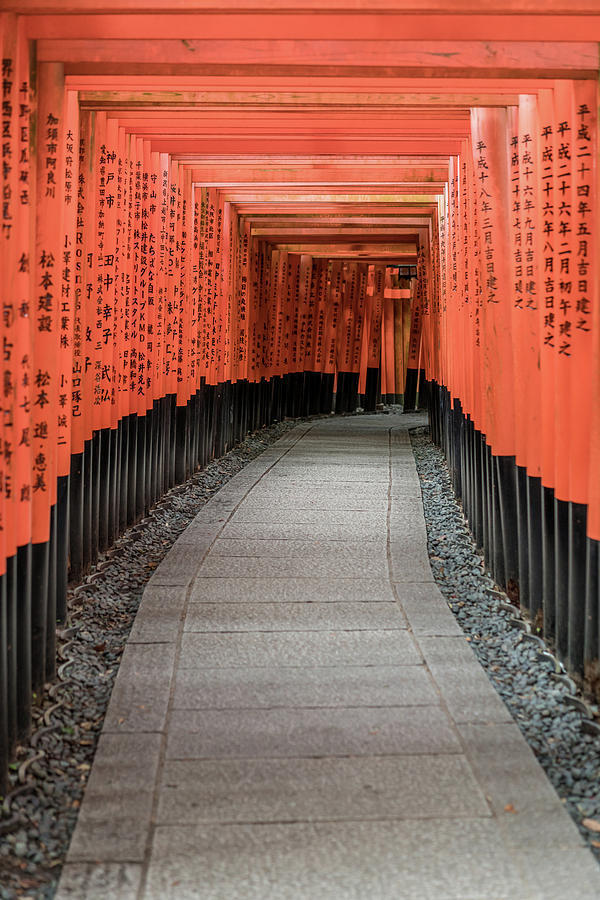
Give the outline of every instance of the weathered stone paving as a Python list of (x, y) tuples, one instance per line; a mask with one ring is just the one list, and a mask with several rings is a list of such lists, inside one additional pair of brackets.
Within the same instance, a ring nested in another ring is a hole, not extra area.
[(408, 433), (417, 416), (382, 415), (318, 421), (299, 425), (234, 478), (203, 509), (161, 565), (148, 585), (120, 670), (58, 894), (59, 900), (154, 900), (196, 898), (211, 900), (490, 900), (596, 900), (600, 893), (600, 870), (472, 652), (436, 586), (429, 565), (420, 490)]

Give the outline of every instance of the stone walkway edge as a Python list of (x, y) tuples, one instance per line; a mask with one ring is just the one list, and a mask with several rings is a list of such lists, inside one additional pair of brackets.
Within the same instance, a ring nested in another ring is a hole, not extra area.
[(596, 900), (600, 895), (600, 870), (475, 656), (436, 585), (429, 566), (421, 496), (408, 430), (426, 422), (422, 415), (382, 414), (301, 422), (234, 477), (199, 512), (149, 581), (122, 659), (56, 900), (251, 900), (313, 900), (543, 900)]

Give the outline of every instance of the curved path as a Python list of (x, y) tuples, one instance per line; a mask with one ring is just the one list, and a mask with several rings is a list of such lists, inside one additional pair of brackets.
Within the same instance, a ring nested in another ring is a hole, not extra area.
[(196, 900), (566, 900), (596, 900), (600, 895), (600, 871), (468, 645), (433, 580), (428, 559), (420, 490), (407, 431), (423, 417), (384, 414), (302, 423), (235, 477), (206, 505), (157, 570), (147, 588), (123, 658), (59, 890), (58, 900)]

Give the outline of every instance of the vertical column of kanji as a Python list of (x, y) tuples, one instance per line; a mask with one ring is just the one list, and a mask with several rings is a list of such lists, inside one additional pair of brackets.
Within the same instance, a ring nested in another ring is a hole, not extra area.
[(270, 357), (270, 375), (277, 377), (280, 373), (281, 342), (282, 330), (282, 318), (283, 314), (281, 300), (281, 295), (279, 291), (280, 271), (280, 259), (281, 255), (278, 249), (271, 250), (269, 270), (270, 274), (269, 295), (269, 301), (271, 328), (269, 337), (272, 345), (272, 351)]
[[(458, 249), (460, 245), (459, 229), (459, 159), (455, 156), (451, 156), (449, 166), (448, 222), (447, 226), (448, 246), (449, 251), (447, 256), (448, 268), (447, 285), (448, 283), (447, 306), (443, 320), (444, 335), (443, 354), (445, 368), (444, 383), (450, 395), (450, 400), (460, 396), (459, 389), (460, 349), (459, 319), (458, 312), (460, 307), (459, 284), (459, 264)], [(422, 267), (424, 270), (424, 257)]]
[(2, 307), (2, 420), (0, 424), (0, 779), (0, 791), (4, 792), (7, 768), (16, 739), (29, 731), (31, 695), (30, 623), (31, 599), (28, 584), (30, 570), (29, 547), (31, 536), (31, 433), (30, 422), (31, 388), (30, 274), (32, 213), (30, 209), (32, 182), (30, 178), (29, 129), (31, 102), (29, 83), (29, 61), (27, 46), (15, 16), (0, 14), (0, 53), (2, 72), (2, 211), (0, 241), (0, 295)]
[(419, 277), (417, 268), (417, 278), (413, 280), (413, 295), (411, 303), (411, 315), (407, 364), (407, 381), (405, 389), (404, 409), (409, 410), (415, 409), (416, 399), (416, 390), (421, 354), (422, 328), (423, 320), (423, 290), (422, 281)]
[(147, 273), (147, 172), (145, 162), (145, 139), (136, 138), (136, 165), (134, 239), (135, 261), (134, 321), (135, 325), (135, 347), (136, 359), (132, 372), (135, 407), (138, 418), (138, 460), (141, 464), (138, 481), (138, 514), (142, 501), (141, 492), (145, 475), (144, 457), (145, 453), (145, 417), (146, 409), (144, 377), (146, 358)]
[[(74, 351), (75, 313), (74, 282), (76, 260), (78, 171), (79, 173), (79, 108), (77, 92), (65, 92), (64, 227), (61, 254), (61, 293), (59, 315), (59, 385), (57, 419), (57, 443), (58, 447), (57, 470), (58, 477), (57, 496), (57, 580), (55, 616), (62, 622), (66, 617), (66, 601), (69, 559), (69, 508), (71, 460), (73, 451), (72, 434), (72, 406)], [(54, 653), (48, 655), (52, 655), (52, 672), (54, 664)]]
[(120, 283), (123, 323), (121, 342), (122, 350), (122, 361), (120, 374), (121, 392), (121, 407), (123, 415), (121, 447), (119, 521), (120, 530), (124, 530), (134, 519), (135, 463), (135, 412), (131, 389), (131, 332), (134, 273), (133, 237), (134, 229), (134, 192), (135, 182), (134, 165), (135, 139), (129, 134), (125, 133), (123, 139), (123, 235), (122, 272)]
[(175, 482), (181, 482), (185, 477), (185, 402), (181, 402), (185, 391), (183, 385), (184, 378), (183, 369), (183, 324), (185, 320), (184, 271), (182, 252), (184, 227), (183, 214), (183, 166), (171, 160), (171, 189), (175, 207), (172, 280), (173, 296), (172, 318), (174, 387), (175, 399)]
[(304, 373), (306, 370), (306, 357), (311, 283), (312, 267), (312, 257), (307, 254), (302, 254), (300, 258), (299, 283), (298, 314), (298, 335), (296, 361), (296, 368), (299, 373)]
[[(541, 422), (539, 398), (541, 390), (539, 360), (540, 349), (539, 294), (540, 268), (539, 264), (540, 244), (539, 216), (541, 199), (540, 188), (539, 127), (536, 95), (521, 95), (519, 99), (518, 124), (519, 189), (521, 233), (520, 258), (515, 254), (515, 263), (520, 267), (516, 274), (514, 313), (521, 321), (519, 328), (520, 352), (528, 360), (526, 380), (520, 384), (515, 382), (517, 392), (521, 392), (526, 404), (515, 407), (517, 417), (525, 434), (523, 463), (527, 468), (528, 475), (538, 477), (541, 471), (541, 455), (540, 432)], [(517, 306), (517, 297), (522, 301)]]
[(101, 345), (101, 388), (102, 418), (101, 445), (101, 478), (100, 547), (105, 550), (114, 540), (118, 531), (116, 510), (118, 393), (117, 374), (118, 351), (117, 340), (117, 233), (119, 212), (117, 205), (118, 176), (119, 132), (117, 119), (107, 119), (101, 168), (100, 203), (100, 210), (103, 214), (104, 245), (98, 268), (98, 306), (101, 317), (100, 335)]
[(432, 265), (432, 272), (434, 279), (432, 288), (425, 300), (422, 313), (423, 317), (421, 346), (423, 347), (423, 357), (427, 371), (427, 378), (434, 377), (435, 355), (436, 350), (432, 324), (441, 307), (444, 288), (442, 282), (441, 239), (440, 235), (441, 221), (439, 215), (439, 202), (438, 209), (434, 213), (430, 227), (430, 242)]
[(340, 373), (345, 371), (344, 366), (344, 347), (347, 334), (347, 317), (348, 298), (350, 291), (350, 280), (348, 266), (348, 262), (342, 262), (341, 290), (340, 295), (340, 304), (337, 329), (336, 330), (336, 351), (335, 355), (336, 383), (336, 411), (341, 411), (342, 396), (344, 392), (345, 381), (344, 376), (340, 377)]
[(192, 200), (193, 220), (192, 224), (191, 285), (190, 369), (190, 381), (192, 393), (196, 394), (199, 389), (198, 364), (199, 328), (199, 264), (200, 240), (201, 192), (199, 186), (192, 184)]
[(258, 243), (258, 250), (254, 282), (256, 295), (262, 324), (261, 331), (261, 339), (263, 348), (262, 355), (262, 375), (270, 384), (271, 397), (278, 390), (276, 381), (274, 381), (274, 350), (271, 346), (271, 335), (273, 327), (272, 323), (276, 316), (276, 297), (273, 292), (271, 251), (267, 244), (261, 239)]
[(214, 309), (214, 254), (216, 211), (214, 189), (206, 189), (206, 198), (207, 217), (206, 222), (206, 249), (204, 290), (206, 314), (206, 360), (207, 382), (210, 386), (215, 384), (214, 376), (215, 370), (215, 332)]
[(87, 181), (88, 177), (90, 148), (88, 138), (91, 132), (91, 113), (83, 109), (79, 114), (79, 124), (76, 136), (76, 152), (78, 156), (78, 174), (75, 195), (75, 243), (73, 251), (73, 301), (74, 313), (73, 336), (73, 360), (71, 380), (71, 400), (70, 404), (72, 459), (70, 483), (70, 520), (69, 557), (71, 578), (79, 581), (89, 560), (87, 518), (88, 507), (86, 503), (89, 461), (89, 441), (91, 426), (91, 411), (86, 400), (85, 388), (86, 368), (86, 332), (87, 322), (85, 296), (87, 265), (85, 238), (85, 211), (88, 195)]
[(98, 283), (100, 259), (103, 252), (103, 221), (100, 217), (101, 161), (103, 136), (106, 117), (103, 112), (95, 113), (85, 122), (90, 131), (84, 138), (89, 142), (86, 160), (86, 198), (84, 216), (84, 242), (86, 254), (85, 285), (84, 299), (86, 324), (85, 361), (85, 402), (90, 408), (90, 438), (86, 487), (89, 512), (87, 535), (89, 546), (89, 560), (92, 564), (97, 562), (100, 513), (101, 469), (101, 316), (98, 311), (100, 304)]
[[(419, 242), (419, 253), (421, 273), (420, 278), (422, 293), (422, 318), (421, 337), (417, 360), (417, 373), (416, 396), (417, 407), (419, 403), (419, 392), (424, 371), (427, 367), (426, 356), (428, 345), (424, 338), (425, 328), (434, 320), (439, 322), (441, 314), (440, 309), (442, 305), (438, 298), (436, 306), (436, 298), (432, 295), (431, 280), (431, 261), (432, 257), (430, 237), (427, 231)], [(440, 343), (440, 338), (438, 337), (438, 348)], [(442, 354), (438, 350), (438, 358)]]
[(111, 183), (111, 195), (113, 199), (114, 219), (114, 303), (113, 326), (113, 409), (112, 418), (114, 457), (111, 461), (113, 484), (111, 499), (113, 511), (109, 529), (109, 541), (113, 541), (119, 533), (123, 463), (123, 421), (128, 412), (124, 407), (123, 360), (124, 302), (126, 251), (126, 226), (125, 209), (126, 205), (125, 172), (125, 133), (123, 127), (117, 127), (116, 142), (116, 159), (112, 170), (114, 177)]
[(103, 345), (103, 305), (104, 299), (103, 268), (106, 245), (106, 202), (107, 152), (106, 140), (107, 132), (107, 118), (105, 112), (98, 112), (96, 120), (95, 166), (97, 172), (95, 198), (95, 242), (96, 254), (93, 287), (90, 303), (90, 312), (93, 317), (93, 366), (94, 448), (97, 452), (95, 467), (96, 485), (95, 489), (94, 528), (95, 535), (94, 546), (95, 555), (106, 548), (108, 536), (107, 528), (108, 500), (106, 485), (108, 470), (108, 438), (110, 423), (110, 389), (105, 388), (105, 364), (108, 360), (109, 349)]
[(358, 273), (358, 264), (354, 262), (347, 263), (342, 305), (342, 314), (338, 348), (338, 356), (337, 367), (340, 372), (348, 373), (352, 372), (352, 355), (355, 329), (356, 309), (356, 296)]
[(148, 198), (147, 245), (148, 267), (146, 351), (147, 355), (145, 381), (146, 379), (146, 405), (149, 422), (150, 447), (148, 456), (150, 471), (147, 493), (150, 506), (160, 494), (159, 481), (159, 462), (160, 425), (159, 416), (161, 391), (157, 371), (157, 358), (159, 354), (158, 329), (159, 302), (158, 297), (158, 260), (160, 227), (160, 170), (159, 153), (151, 151), (150, 143), (147, 141), (146, 162), (148, 173)]
[[(297, 254), (291, 254), (288, 258), (289, 265), (288, 288), (288, 313), (290, 321), (289, 350), (289, 360), (288, 373), (293, 374), (297, 374), (298, 330), (299, 298), (300, 272), (300, 256)], [(292, 389), (295, 397), (295, 391), (293, 387)]]
[(231, 204), (227, 201), (223, 201), (222, 224), (221, 255), (221, 297), (223, 321), (222, 344), (223, 359), (222, 380), (226, 384), (232, 382), (232, 343), (234, 339), (234, 324), (232, 320), (231, 271), (232, 255), (232, 213)]
[(151, 343), (153, 330), (154, 300), (154, 292), (153, 273), (151, 269), (152, 231), (151, 223), (153, 202), (151, 196), (152, 188), (151, 175), (152, 171), (151, 146), (149, 141), (143, 140), (142, 193), (141, 246), (141, 258), (143, 281), (141, 286), (143, 303), (140, 316), (140, 337), (141, 355), (139, 367), (140, 378), (138, 383), (141, 390), (142, 414), (146, 419), (146, 464), (147, 468), (146, 503), (149, 497), (148, 492), (152, 474), (150, 469), (152, 448), (151, 413), (153, 404), (151, 369), (153, 364)]
[(208, 192), (206, 188), (199, 187), (200, 218), (199, 223), (199, 240), (198, 269), (199, 291), (198, 300), (199, 308), (198, 339), (199, 343), (198, 352), (198, 370), (200, 385), (204, 384), (206, 378), (208, 362), (208, 325), (207, 308), (208, 300), (206, 279), (207, 263), (208, 204)]
[(180, 226), (178, 239), (180, 264), (179, 273), (179, 312), (177, 320), (177, 405), (181, 408), (186, 408), (189, 398), (188, 370), (189, 304), (188, 239), (188, 217), (189, 205), (187, 193), (188, 183), (191, 188), (191, 175), (181, 165), (178, 170), (178, 198)]
[(330, 278), (328, 289), (327, 312), (325, 331), (323, 370), (324, 374), (336, 374), (336, 354), (337, 334), (340, 317), (342, 289), (343, 285), (343, 270), (341, 260), (332, 259)]
[[(598, 480), (598, 460), (591, 456), (590, 434), (595, 409), (599, 404), (598, 395), (593, 393), (593, 354), (592, 329), (599, 313), (597, 306), (593, 306), (594, 281), (597, 277), (598, 239), (595, 220), (597, 193), (594, 170), (598, 160), (598, 92), (597, 81), (573, 82), (574, 107), (572, 151), (573, 161), (572, 223), (574, 237), (572, 317), (572, 375), (570, 400), (573, 447), (570, 457), (570, 525), (569, 548), (570, 577), (569, 582), (569, 640), (568, 657), (571, 668), (595, 676), (599, 654), (598, 607), (598, 572), (600, 567), (597, 550), (585, 540), (590, 503), (590, 485), (592, 480)], [(583, 573), (587, 556), (587, 584)], [(587, 588), (587, 602), (582, 601), (582, 594)]]
[[(241, 242), (239, 259), (238, 310), (237, 308), (238, 328), (237, 373), (239, 378), (245, 381), (248, 379), (248, 325), (250, 312), (249, 305), (250, 270), (250, 258), (251, 228), (250, 223), (242, 218), (241, 225)], [(273, 343), (273, 331), (270, 335), (270, 357), (269, 372), (272, 367)]]
[(479, 225), (483, 242), (484, 300), (482, 314), (485, 336), (483, 362), (488, 411), (488, 441), (496, 455), (512, 455), (514, 451), (513, 355), (510, 324), (510, 272), (507, 250), (509, 246), (508, 225), (504, 212), (508, 201), (508, 175), (506, 146), (507, 118), (505, 109), (472, 109), (472, 124), (474, 163), (477, 170), (479, 187)]
[[(249, 252), (249, 274), (248, 299), (249, 307), (248, 311), (249, 359), (248, 365), (249, 379), (253, 382), (260, 381), (260, 375), (257, 354), (259, 317), (260, 313), (259, 306), (262, 300), (258, 279), (259, 261), (259, 243), (256, 237), (251, 237)], [(272, 362), (271, 371), (272, 375), (274, 362)]]
[[(2, 414), (0, 457), (0, 577), (9, 574), (7, 587), (8, 593), (12, 593), (20, 524), (16, 466), (19, 453), (17, 430), (17, 383), (19, 378), (18, 347), (17, 343), (19, 288), (29, 289), (29, 280), (19, 278), (19, 268), (28, 266), (27, 257), (20, 263), (21, 254), (29, 251), (29, 242), (24, 246), (25, 231), (20, 221), (27, 218), (28, 207), (21, 205), (19, 195), (19, 102), (20, 98), (17, 19), (6, 14), (2, 19), (2, 171), (2, 233), (0, 247), (0, 268), (2, 275)], [(0, 658), (4, 669), (8, 661), (5, 655), (10, 642), (6, 633), (9, 613), (2, 597), (0, 627), (1, 637)], [(24, 533), (25, 545), (30, 538)], [(0, 769), (6, 760), (0, 758)], [(0, 781), (4, 773), (0, 770)], [(29, 487), (29, 473), (26, 483)]]
[(317, 259), (315, 263), (315, 295), (316, 299), (315, 304), (315, 316), (313, 350), (311, 360), (311, 365), (312, 371), (320, 375), (323, 370), (323, 361), (324, 339), (325, 324), (327, 312), (327, 293), (328, 261), (325, 259)]
[(151, 187), (151, 149), (149, 141), (143, 140), (138, 143), (141, 163), (141, 195), (139, 263), (140, 267), (139, 298), (140, 302), (139, 315), (139, 340), (137, 386), (139, 431), (138, 436), (138, 451), (141, 462), (142, 472), (137, 501), (139, 515), (146, 513), (151, 503), (152, 481), (153, 477), (152, 460), (152, 382), (149, 374), (152, 366), (152, 361), (148, 346), (148, 333), (152, 316), (149, 293), (151, 283), (150, 268), (150, 246), (151, 231), (150, 227)]
[(304, 365), (304, 370), (311, 373), (312, 381), (312, 387), (313, 393), (316, 389), (316, 384), (314, 380), (314, 363), (317, 321), (318, 297), (318, 281), (321, 261), (318, 259), (312, 259), (308, 279), (308, 290), (306, 312), (305, 346)]
[(361, 332), (361, 337), (359, 357), (359, 372), (358, 391), (359, 395), (364, 397), (366, 394), (366, 384), (371, 320), (373, 308), (374, 278), (374, 265), (367, 265), (367, 276), (365, 290), (363, 316), (363, 326)]
[[(16, 143), (13, 137), (15, 125), (13, 111), (16, 105), (16, 45), (16, 22), (14, 17), (2, 12), (0, 16), (0, 37), (2, 81), (2, 128), (3, 134), (2, 155), (2, 240), (0, 246), (0, 265), (5, 278), (12, 268), (13, 254), (12, 249), (15, 225), (14, 178), (12, 173)], [(0, 579), (5, 577), (7, 570), (7, 553), (10, 543), (7, 537), (7, 523), (11, 515), (7, 515), (5, 489), (6, 469), (4, 459), (4, 421), (0, 427)], [(7, 633), (8, 625), (8, 610), (3, 602), (0, 623), (3, 632), (0, 650), (2, 665), (0, 676), (5, 676), (0, 687), (0, 700), (3, 704), (1, 716), (7, 708), (8, 696), (4, 696), (8, 675), (8, 649), (10, 641)], [(0, 780), (4, 783), (9, 757), (8, 719), (1, 722), (0, 745), (2, 749)], [(13, 366), (8, 367), (5, 350), (3, 356), (3, 381), (14, 379)], [(10, 302), (9, 283), (3, 283), (2, 296), (3, 309)], [(6, 397), (6, 387), (3, 391), (3, 404), (10, 398), (11, 389)], [(3, 344), (10, 342), (9, 333), (3, 333)], [(3, 332), (6, 327), (6, 316), (3, 311)]]
[(405, 363), (404, 354), (403, 327), (403, 314), (402, 289), (400, 286), (403, 282), (398, 273), (395, 279), (397, 286), (394, 291), (394, 346), (395, 368), (395, 376), (394, 393), (397, 400), (404, 392), (404, 387), (403, 383)]
[(156, 282), (156, 304), (155, 369), (156, 387), (159, 404), (157, 492), (160, 496), (166, 489), (168, 482), (167, 475), (169, 468), (168, 450), (169, 446), (169, 406), (166, 376), (166, 338), (167, 316), (167, 252), (168, 200), (168, 161), (165, 154), (153, 154), (156, 177), (157, 191), (156, 232), (157, 237)]
[(365, 364), (366, 362), (366, 349), (367, 345), (365, 337), (366, 333), (367, 295), (367, 291), (369, 272), (369, 265), (361, 262), (358, 266), (357, 292), (356, 299), (356, 312), (354, 342), (352, 357), (352, 372), (360, 377), (361, 367), (361, 361), (364, 345), (365, 351)]
[(444, 195), (438, 197), (438, 227), (440, 270), (440, 289), (429, 312), (423, 309), (423, 323), (430, 336), (433, 377), (437, 384), (441, 385), (442, 380), (440, 354), (441, 350), (441, 318), (446, 306), (448, 269), (447, 264), (448, 249), (447, 244), (447, 186)]
[(383, 298), (385, 287), (385, 266), (379, 264), (374, 267), (373, 290), (373, 299), (372, 314), (369, 329), (369, 345), (367, 367), (375, 370), (380, 368), (381, 354), (381, 343), (383, 308)]
[(461, 390), (462, 394), (463, 414), (472, 416), (473, 398), (472, 374), (473, 370), (472, 314), (473, 304), (471, 243), (469, 202), (471, 182), (472, 150), (469, 141), (463, 141), (461, 146), (460, 163), (460, 178), (461, 268), (462, 354), (462, 373), (463, 381)]
[[(0, 14), (0, 51), (2, 82), (2, 129), (3, 133), (2, 154), (2, 229), (0, 237), (0, 270), (3, 274), (4, 283), (0, 295), (3, 311), (2, 334), (3, 346), (3, 403), (7, 403), (17, 388), (12, 386), (15, 374), (11, 359), (6, 360), (6, 346), (10, 344), (9, 330), (12, 318), (9, 308), (13, 301), (9, 278), (13, 277), (13, 253), (8, 250), (12, 243), (13, 220), (12, 201), (13, 188), (9, 178), (11, 168), (14, 163), (12, 142), (8, 137), (13, 134), (13, 111), (14, 97), (12, 79), (16, 69), (16, 60), (10, 56), (7, 37), (9, 25), (14, 28), (14, 20), (6, 14)], [(13, 618), (10, 614), (16, 603), (11, 603), (8, 596), (7, 560), (6, 522), (4, 490), (4, 465), (0, 462), (0, 793), (5, 794), (8, 787), (8, 768), (16, 739), (16, 667), (12, 664), (15, 654), (11, 650), (13, 643), (9, 626)], [(3, 456), (4, 430), (0, 423), (0, 457)], [(10, 387), (6, 386), (7, 377)]]
[(481, 375), (482, 371), (481, 354), (481, 308), (483, 296), (481, 262), (481, 232), (479, 228), (478, 211), (478, 197), (479, 183), (477, 177), (477, 172), (473, 163), (473, 149), (472, 142), (468, 141), (471, 154), (469, 162), (469, 229), (471, 253), (472, 321), (472, 335), (473, 349), (472, 360), (473, 410), (472, 414), (475, 427), (480, 433), (485, 431), (482, 415)]
[(523, 467), (526, 463), (525, 451), (527, 432), (524, 424), (527, 413), (527, 406), (524, 401), (525, 393), (523, 387), (527, 372), (528, 360), (525, 352), (521, 316), (515, 315), (515, 311), (519, 312), (524, 309), (524, 293), (525, 287), (523, 233), (522, 227), (523, 215), (520, 176), (521, 161), (520, 156), (519, 127), (519, 107), (508, 107), (509, 136), (510, 140), (510, 179), (511, 201), (510, 233), (511, 241), (512, 299), (512, 322), (514, 346), (515, 408), (515, 417), (518, 424), (515, 434), (515, 450), (517, 466)]
[[(590, 378), (593, 401), (590, 419), (589, 495), (587, 532), (589, 537), (587, 565), (588, 581), (587, 587), (585, 660), (587, 671), (595, 664), (600, 656), (599, 610), (598, 593), (600, 562), (600, 479), (597, 474), (600, 469), (600, 380), (600, 282), (597, 251), (598, 230), (600, 226), (598, 164), (599, 122), (582, 109), (586, 103), (590, 110), (598, 109), (598, 101), (593, 106), (580, 96), (576, 85), (577, 123), (592, 136), (591, 145), (593, 155), (588, 163), (587, 156), (577, 160), (576, 180), (578, 201), (588, 202), (589, 213), (584, 207), (579, 215), (580, 221), (584, 220), (583, 212), (587, 213), (588, 229), (592, 232), (591, 239), (596, 241), (592, 259), (581, 257), (578, 262), (578, 289), (580, 293), (580, 315), (584, 316), (589, 306), (581, 301), (581, 297), (588, 297), (591, 310), (592, 344), (592, 354)], [(578, 146), (583, 146), (583, 141), (578, 141)]]
[(178, 342), (177, 323), (179, 307), (179, 297), (177, 247), (178, 226), (177, 181), (177, 163), (167, 156), (168, 188), (168, 215), (167, 248), (166, 311), (166, 343), (165, 347), (166, 359), (167, 392), (171, 396), (176, 398), (177, 388), (177, 348)]
[(389, 267), (386, 271), (386, 289), (384, 293), (383, 334), (383, 339), (385, 347), (385, 393), (388, 398), (388, 402), (394, 402), (395, 384), (395, 371), (396, 367), (394, 337), (394, 301), (392, 295), (392, 271)]
[(33, 546), (32, 571), (32, 681), (34, 690), (41, 687), (45, 679), (47, 630), (55, 627), (55, 621), (49, 622), (47, 605), (50, 574), (53, 568), (50, 551), (50, 514), (56, 499), (57, 455), (57, 419), (59, 384), (59, 320), (60, 286), (64, 200), (64, 74), (62, 64), (40, 63), (38, 69), (37, 158), (35, 272), (32, 286), (34, 327), (33, 408), (32, 540)]
[[(553, 91), (543, 90), (538, 93), (538, 123), (539, 145), (538, 154), (539, 162), (538, 187), (540, 194), (540, 206), (538, 212), (538, 219), (540, 234), (540, 269), (539, 284), (541, 293), (539, 314), (541, 334), (540, 358), (541, 406), (542, 482), (547, 494), (554, 488), (555, 476), (554, 448), (555, 442), (554, 411), (556, 324), (555, 308), (557, 304), (555, 290), (555, 213), (554, 162)], [(554, 622), (554, 611), (549, 619), (551, 604), (544, 601), (544, 632), (553, 634)]]
[(214, 263), (214, 304), (217, 327), (216, 340), (216, 384), (222, 384), (225, 380), (225, 361), (226, 357), (225, 348), (227, 321), (227, 311), (224, 296), (223, 267), (224, 258), (223, 254), (224, 244), (224, 210), (225, 202), (222, 196), (217, 191), (217, 208), (215, 228)]
[(138, 151), (138, 139), (133, 135), (129, 135), (129, 208), (128, 231), (129, 283), (128, 299), (126, 310), (127, 325), (125, 370), (128, 389), (128, 405), (130, 413), (128, 421), (127, 521), (131, 525), (137, 518), (137, 488), (141, 474), (138, 467), (138, 417), (137, 374), (139, 343), (140, 220), (141, 216), (141, 162)]
[[(258, 261), (258, 277), (260, 304), (264, 310), (263, 329), (264, 355), (264, 376), (270, 383), (273, 377), (272, 368), (273, 349), (271, 345), (271, 325), (275, 312), (275, 307), (271, 290), (271, 259), (268, 246), (265, 242), (261, 240)], [(272, 382), (271, 391), (275, 390)]]
[(118, 285), (119, 319), (118, 342), (119, 347), (117, 369), (118, 399), (120, 422), (120, 437), (118, 519), (119, 532), (127, 527), (129, 520), (129, 483), (130, 429), (132, 409), (129, 385), (130, 355), (129, 341), (130, 337), (130, 317), (132, 274), (131, 241), (132, 231), (132, 177), (131, 136), (119, 128), (119, 142), (121, 162), (121, 223), (119, 231), (119, 281)]
[(497, 580), (507, 586), (518, 579), (516, 530), (514, 526), (515, 487), (514, 470), (514, 385), (511, 316), (511, 284), (509, 228), (504, 212), (509, 204), (509, 189), (507, 114), (505, 109), (473, 109), (471, 115), (474, 151), (479, 180), (480, 226), (482, 232), (485, 273), (483, 322), (485, 335), (483, 360), (487, 415), (487, 440), (495, 457), (492, 472), (498, 493), (498, 502), (493, 505), (493, 540), (491, 566)]
[(575, 233), (573, 225), (573, 198), (574, 106), (573, 82), (568, 81), (555, 82), (554, 95), (555, 177), (554, 181), (555, 201), (554, 215), (555, 235), (555, 270), (554, 275), (556, 339), (555, 344), (555, 434), (561, 438), (555, 441), (555, 498), (566, 503), (570, 500), (570, 466), (569, 461), (574, 449), (570, 413), (574, 322), (573, 295), (573, 280), (575, 276)]
[(189, 247), (189, 222), (191, 183), (191, 173), (182, 166), (178, 168), (178, 217), (179, 221), (178, 238), (179, 268), (179, 311), (177, 323), (177, 371), (178, 459), (177, 482), (183, 481), (189, 473), (189, 404), (190, 396), (189, 373), (190, 284), (190, 271), (188, 266), (190, 258)]
[(572, 145), (573, 167), (572, 205), (572, 227), (574, 238), (574, 254), (572, 262), (573, 295), (571, 299), (572, 340), (571, 359), (572, 378), (570, 395), (571, 427), (573, 434), (573, 449), (570, 455), (570, 500), (576, 504), (586, 504), (588, 500), (590, 462), (589, 417), (594, 405), (591, 376), (592, 366), (592, 329), (593, 317), (598, 315), (598, 310), (593, 311), (592, 302), (594, 280), (597, 276), (595, 268), (598, 260), (597, 243), (598, 236), (595, 230), (595, 205), (594, 180), (598, 149), (598, 88), (594, 81), (573, 82), (574, 106)]
[(572, 304), (576, 244), (573, 223), (573, 200), (574, 104), (573, 83), (569, 81), (556, 81), (554, 88), (553, 131), (554, 135), (554, 250), (555, 379), (554, 416), (555, 432), (554, 539), (555, 561), (556, 618), (555, 625), (557, 651), (560, 659), (566, 659), (569, 652), (569, 583), (570, 499), (570, 457), (575, 452), (570, 409), (572, 377), (573, 337), (574, 326)]
[(242, 242), (240, 253), (240, 285), (239, 314), (244, 316), (240, 321), (239, 344), (240, 359), (239, 370), (245, 380), (253, 381), (253, 363), (254, 296), (252, 271), (254, 266), (255, 246), (255, 239), (252, 235), (250, 223), (241, 218)]
[(277, 300), (281, 310), (280, 317), (281, 326), (278, 353), (278, 375), (283, 378), (287, 372), (289, 349), (289, 326), (288, 285), (289, 257), (287, 251), (281, 251), (279, 259), (279, 268), (277, 288), (278, 297)]

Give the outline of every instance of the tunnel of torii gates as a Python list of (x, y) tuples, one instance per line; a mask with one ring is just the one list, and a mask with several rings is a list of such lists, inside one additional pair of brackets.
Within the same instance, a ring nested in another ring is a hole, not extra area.
[(216, 10), (205, 0), (2, 0), (2, 212), (0, 248), (2, 321), (0, 713), (0, 771), (30, 727), (32, 698), (55, 673), (55, 624), (65, 620), (67, 583), (80, 581), (122, 531), (143, 517), (161, 494), (254, 429), (286, 416), (375, 408), (379, 401), (427, 399), (434, 438), (445, 450), (458, 496), (495, 578), (526, 612), (572, 671), (598, 686), (600, 518), (600, 324), (598, 312), (598, 82), (600, 23), (598, 0), (506, 0), (492, 5), (474, 0), (372, 0), (362, 3), (280, 0), (224, 0)]

